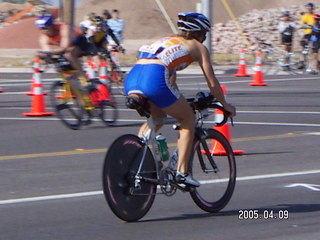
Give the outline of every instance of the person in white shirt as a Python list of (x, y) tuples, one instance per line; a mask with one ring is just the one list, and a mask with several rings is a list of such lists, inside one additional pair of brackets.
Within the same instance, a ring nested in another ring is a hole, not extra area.
[[(119, 10), (115, 9), (113, 10), (112, 11), (112, 18), (107, 21), (107, 23), (110, 28), (113, 32), (116, 37), (120, 43), (123, 43), (123, 36), (124, 26), (125, 28), (124, 20), (120, 18), (120, 15)], [(109, 37), (108, 40), (111, 45), (115, 45), (112, 38)]]
[(285, 11), (284, 13), (283, 11), (282, 20), (279, 22), (278, 27), (278, 31), (280, 32), (281, 36), (281, 45), (282, 45), (284, 50), (290, 52), (291, 52), (292, 48), (293, 38), (296, 27), (295, 23), (292, 20), (290, 16), (290, 12), (289, 11)]

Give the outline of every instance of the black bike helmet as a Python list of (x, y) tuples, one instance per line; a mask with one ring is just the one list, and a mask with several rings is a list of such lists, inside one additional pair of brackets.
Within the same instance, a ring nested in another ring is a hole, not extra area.
[(313, 8), (314, 8), (314, 4), (312, 3), (308, 3), (304, 5), (306, 6), (304, 7)]
[(95, 16), (92, 20), (93, 24), (98, 25), (102, 25), (103, 23), (103, 18), (99, 16)]
[(282, 14), (282, 16), (290, 16), (290, 12), (288, 11), (284, 11)]

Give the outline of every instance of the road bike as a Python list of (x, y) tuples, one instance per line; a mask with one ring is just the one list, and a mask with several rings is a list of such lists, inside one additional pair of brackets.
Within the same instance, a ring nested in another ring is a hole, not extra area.
[(274, 75), (280, 71), (284, 71), (289, 73), (290, 74), (297, 74), (302, 73), (301, 69), (299, 69), (299, 67), (300, 57), (298, 53), (294, 52), (288, 52), (286, 51), (273, 46), (271, 43), (268, 43), (263, 40), (256, 38), (259, 47), (262, 52), (262, 67), (263, 65), (264, 72), (269, 73), (273, 72)]
[[(178, 130), (177, 120), (170, 118), (152, 119), (150, 113), (147, 99), (139, 95), (131, 95), (126, 98), (128, 108), (136, 109), (139, 114), (147, 118), (150, 129), (144, 137), (128, 134), (122, 135), (113, 142), (108, 150), (104, 161), (102, 177), (103, 191), (108, 205), (117, 217), (128, 222), (137, 221), (146, 215), (152, 205), (158, 190), (163, 194), (169, 197), (174, 195), (178, 189), (184, 192), (189, 192), (193, 200), (198, 207), (207, 212), (214, 213), (219, 211), (225, 207), (231, 198), (235, 187), (236, 179), (236, 163), (232, 148), (225, 136), (213, 128), (207, 128), (203, 126), (206, 119), (213, 113), (212, 109), (219, 109), (224, 112), (223, 117), (216, 125), (222, 125), (227, 121), (228, 117), (225, 111), (215, 100), (213, 96), (201, 92), (194, 98), (188, 99), (196, 114), (196, 124), (191, 156), (189, 160), (188, 171), (194, 178), (200, 181), (201, 186), (196, 188), (186, 184), (181, 184), (176, 178), (176, 165), (179, 150), (175, 149), (170, 160), (166, 162), (162, 161), (156, 136), (155, 125), (160, 124), (175, 124), (174, 129)], [(219, 149), (223, 151), (215, 151)]]
[(77, 77), (77, 70), (73, 69), (68, 59), (61, 54), (55, 54), (48, 52), (42, 52), (42, 58), (47, 65), (53, 65), (61, 78), (61, 80), (55, 81), (51, 87), (50, 94), (51, 103), (55, 110), (57, 117), (69, 128), (75, 130), (79, 129), (83, 125), (88, 125), (93, 117), (99, 117), (105, 125), (112, 126), (116, 121), (118, 117), (118, 112), (116, 103), (108, 86), (96, 79), (91, 79), (88, 81)]

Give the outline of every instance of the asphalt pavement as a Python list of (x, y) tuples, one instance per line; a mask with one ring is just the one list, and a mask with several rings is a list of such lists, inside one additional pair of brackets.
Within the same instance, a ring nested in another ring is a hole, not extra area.
[[(5, 90), (0, 96), (0, 140), (1, 144), (0, 161), (0, 240), (50, 239), (87, 240), (87, 239), (142, 240), (151, 238), (155, 240), (172, 239), (176, 240), (213, 239), (258, 239), (269, 240), (300, 239), (311, 240), (319, 238), (320, 207), (320, 161), (319, 157), (320, 121), (320, 108), (319, 76), (265, 75), (264, 80), (267, 86), (249, 86), (254, 77), (235, 78), (229, 68), (218, 73), (218, 80), (227, 87), (227, 100), (237, 106), (237, 115), (234, 120), (235, 127), (230, 127), (232, 145), (234, 149), (244, 150), (244, 154), (236, 156), (237, 168), (237, 181), (235, 191), (229, 204), (217, 214), (205, 213), (194, 204), (188, 193), (178, 192), (170, 198), (159, 193), (150, 211), (140, 222), (127, 224), (116, 218), (109, 208), (102, 193), (101, 178), (103, 160), (109, 146), (116, 137), (126, 133), (136, 133), (140, 124), (144, 121), (136, 112), (125, 108), (123, 96), (115, 95), (120, 113), (116, 127), (106, 127), (97, 119), (90, 125), (76, 131), (68, 129), (54, 116), (42, 117), (26, 117), (22, 113), (30, 111), (32, 98), (24, 94), (30, 90), (32, 73), (17, 72), (0, 73), (0, 87)], [(178, 74), (178, 85), (185, 96), (193, 96), (198, 91), (206, 89), (206, 83), (202, 76), (195, 71)], [(168, 125), (162, 129), (162, 134), (167, 137), (171, 149), (175, 147), (176, 133)], [(56, 74), (43, 74), (42, 79), (46, 91), (57, 78)], [(47, 111), (53, 111), (48, 96), (45, 97)], [(206, 125), (212, 127), (212, 118)]]

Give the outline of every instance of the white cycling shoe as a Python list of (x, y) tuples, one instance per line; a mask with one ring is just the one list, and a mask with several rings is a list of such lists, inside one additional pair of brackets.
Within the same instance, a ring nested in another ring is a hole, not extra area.
[(186, 184), (191, 186), (194, 187), (199, 187), (201, 184), (197, 180), (193, 179), (191, 175), (187, 174), (184, 174), (178, 171), (177, 170), (176, 176), (176, 178), (175, 176), (177, 182), (180, 183)]

